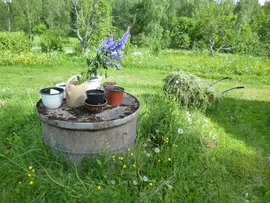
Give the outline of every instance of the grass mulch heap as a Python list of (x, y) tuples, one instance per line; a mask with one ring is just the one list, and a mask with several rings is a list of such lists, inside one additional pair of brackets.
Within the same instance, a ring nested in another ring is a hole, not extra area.
[(188, 107), (192, 107), (206, 109), (206, 108), (211, 102), (210, 98), (219, 99), (221, 94), (214, 89), (210, 84), (202, 80), (198, 77), (190, 73), (185, 72), (181, 71), (182, 72), (175, 72), (167, 76), (164, 80), (165, 83), (163, 88), (165, 92), (172, 96), (174, 98), (179, 102), (181, 106)]

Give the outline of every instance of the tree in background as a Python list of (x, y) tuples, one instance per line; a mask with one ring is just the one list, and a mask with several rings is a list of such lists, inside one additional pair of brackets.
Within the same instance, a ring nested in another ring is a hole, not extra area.
[(231, 43), (234, 37), (233, 31), (236, 23), (237, 17), (233, 14), (231, 5), (226, 2), (218, 3), (214, 2), (207, 5), (203, 6), (195, 12), (194, 18), (196, 21), (196, 31), (199, 33), (196, 35), (203, 37), (203, 39), (195, 39), (198, 40), (204, 40), (208, 47), (210, 55), (214, 55), (214, 51), (226, 50), (230, 50), (234, 49), (236, 45)]
[(81, 47), (83, 50), (85, 56), (88, 57), (89, 48), (89, 44), (93, 45), (99, 41), (102, 37), (108, 36), (112, 28), (111, 21), (111, 8), (106, 0), (72, 0), (72, 6), (76, 21), (75, 22), (74, 29), (80, 42)]
[(61, 32), (62, 35), (68, 35), (70, 31), (70, 21), (71, 23), (70, 13), (72, 2), (69, 0), (42, 0), (42, 10), (41, 23), (46, 25), (47, 28)]
[(6, 5), (7, 9), (7, 15), (6, 13), (8, 25), (8, 32), (12, 31), (11, 30), (11, 6), (12, 0), (2, 0), (2, 2)]
[(146, 0), (136, 3), (133, 9), (134, 19), (134, 21), (133, 28), (135, 32), (136, 35), (141, 34), (142, 36), (143, 44), (149, 46), (151, 51), (154, 52), (158, 52), (161, 47), (162, 42), (163, 32), (164, 31), (163, 27), (167, 22), (167, 16), (166, 12), (168, 7), (168, 1), (166, 0)]
[(262, 13), (264, 13), (260, 16), (263, 16), (263, 21), (258, 31), (260, 38), (262, 42), (265, 46), (266, 50), (266, 54), (270, 57), (270, 2), (267, 2), (262, 8)]
[(131, 11), (135, 4), (136, 3), (135, 0), (113, 0), (112, 3), (112, 18), (113, 26), (117, 27), (118, 29), (125, 30), (126, 28), (127, 27), (132, 24), (134, 17), (134, 16), (131, 12)]
[(34, 29), (35, 26), (39, 24), (42, 11), (42, 0), (17, 0), (13, 2), (15, 7), (16, 7), (16, 13), (17, 11), (19, 15), (18, 15), (20, 19), (16, 19), (21, 21), (19, 23), (22, 30), (28, 35), (31, 40), (33, 39)]
[(215, 52), (246, 53), (256, 55), (264, 55), (269, 48), (270, 38), (269, 1), (263, 7), (255, 0), (241, 0), (236, 3), (232, 0), (131, 0), (13, 0), (0, 0), (0, 31), (24, 31), (32, 40), (34, 35), (38, 35), (42, 38), (53, 39), (55, 43), (59, 37), (68, 36), (76, 36), (79, 40), (79, 46), (86, 56), (90, 46), (96, 47), (102, 38), (109, 35), (110, 31), (115, 30), (123, 30), (129, 25), (132, 27), (131, 32), (131, 43), (141, 46), (149, 46), (152, 52), (157, 52), (162, 48), (185, 49), (189, 49), (197, 47), (201, 49), (208, 48), (211, 55)]
[(191, 48), (191, 41), (193, 37), (192, 35), (194, 27), (195, 27), (195, 22), (192, 18), (186, 17), (181, 17), (177, 18), (174, 14), (170, 19), (171, 23), (170, 27), (171, 33), (171, 41), (170, 48), (183, 49), (187, 49)]

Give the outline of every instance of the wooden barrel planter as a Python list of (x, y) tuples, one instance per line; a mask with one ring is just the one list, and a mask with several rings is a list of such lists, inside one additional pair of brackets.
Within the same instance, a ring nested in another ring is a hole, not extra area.
[(120, 150), (122, 150), (135, 143), (136, 137), (136, 122), (139, 111), (140, 104), (136, 97), (132, 96), (132, 95), (125, 92), (121, 106), (107, 106), (106, 109), (98, 113), (90, 113), (85, 107), (71, 108), (67, 108), (65, 101), (59, 109), (49, 109), (45, 108), (41, 100), (36, 105), (36, 110), (38, 118), (42, 121), (42, 135), (44, 142), (50, 146), (53, 150), (63, 152), (67, 158), (78, 165), (80, 165), (84, 157), (88, 155), (94, 155), (102, 152), (106, 149), (110, 152)]

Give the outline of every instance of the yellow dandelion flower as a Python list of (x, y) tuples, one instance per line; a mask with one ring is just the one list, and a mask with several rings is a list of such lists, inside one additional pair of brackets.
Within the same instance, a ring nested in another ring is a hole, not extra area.
[(22, 184), (21, 180), (19, 183), (18, 181), (18, 184)]
[(132, 165), (135, 169), (136, 165), (135, 164)]
[(29, 184), (32, 185), (35, 183), (32, 181), (30, 181)]
[(32, 170), (33, 167), (31, 165), (27, 168), (30, 170)]
[(131, 150), (129, 147), (128, 149), (129, 153)]
[(32, 169), (32, 172), (35, 172), (35, 169)]
[(164, 142), (167, 143), (169, 142), (169, 138), (168, 137), (164, 139)]
[(162, 161), (159, 159), (158, 162), (159, 163)]
[(171, 158), (169, 156), (168, 161), (171, 161)]
[(33, 175), (29, 174), (26, 176), (30, 177)]
[(124, 157), (118, 157), (119, 160), (124, 160)]
[(133, 156), (134, 155), (131, 151), (130, 155)]
[(150, 181), (149, 186), (153, 186), (153, 185)]
[(112, 159), (115, 160), (115, 156), (112, 156)]
[(124, 163), (123, 168), (125, 169), (127, 167)]
[(99, 191), (100, 190), (103, 188), (100, 186), (97, 187)]

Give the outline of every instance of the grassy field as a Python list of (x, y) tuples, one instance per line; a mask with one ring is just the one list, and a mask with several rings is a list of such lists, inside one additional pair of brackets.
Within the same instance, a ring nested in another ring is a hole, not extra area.
[[(269, 59), (238, 55), (222, 54), (211, 57), (204, 53), (166, 50), (158, 56), (150, 56), (146, 50), (141, 50), (143, 54), (129, 54), (125, 56), (121, 71), (110, 69), (106, 81), (115, 81), (129, 92), (138, 97), (141, 103), (141, 110), (138, 122), (138, 136), (136, 148), (132, 148), (124, 154), (116, 154), (115, 161), (112, 154), (101, 154), (95, 159), (87, 159), (80, 169), (66, 162), (61, 155), (54, 156), (50, 148), (44, 145), (41, 138), (41, 125), (35, 114), (35, 104), (39, 99), (39, 88), (53, 86), (59, 82), (66, 81), (69, 77), (82, 71), (86, 62), (80, 57), (51, 54), (35, 54), (13, 55), (1, 52), (0, 65), (0, 175), (0, 202), (7, 202), (197, 202), (270, 202), (270, 63)], [(220, 102), (214, 104), (205, 111), (183, 109), (174, 101), (168, 100), (162, 93), (162, 80), (168, 73), (179, 70), (188, 71), (210, 82), (227, 75), (232, 78), (215, 85), (220, 91), (238, 85), (244, 85), (245, 89), (228, 92)], [(125, 159), (119, 160), (119, 156)]]

